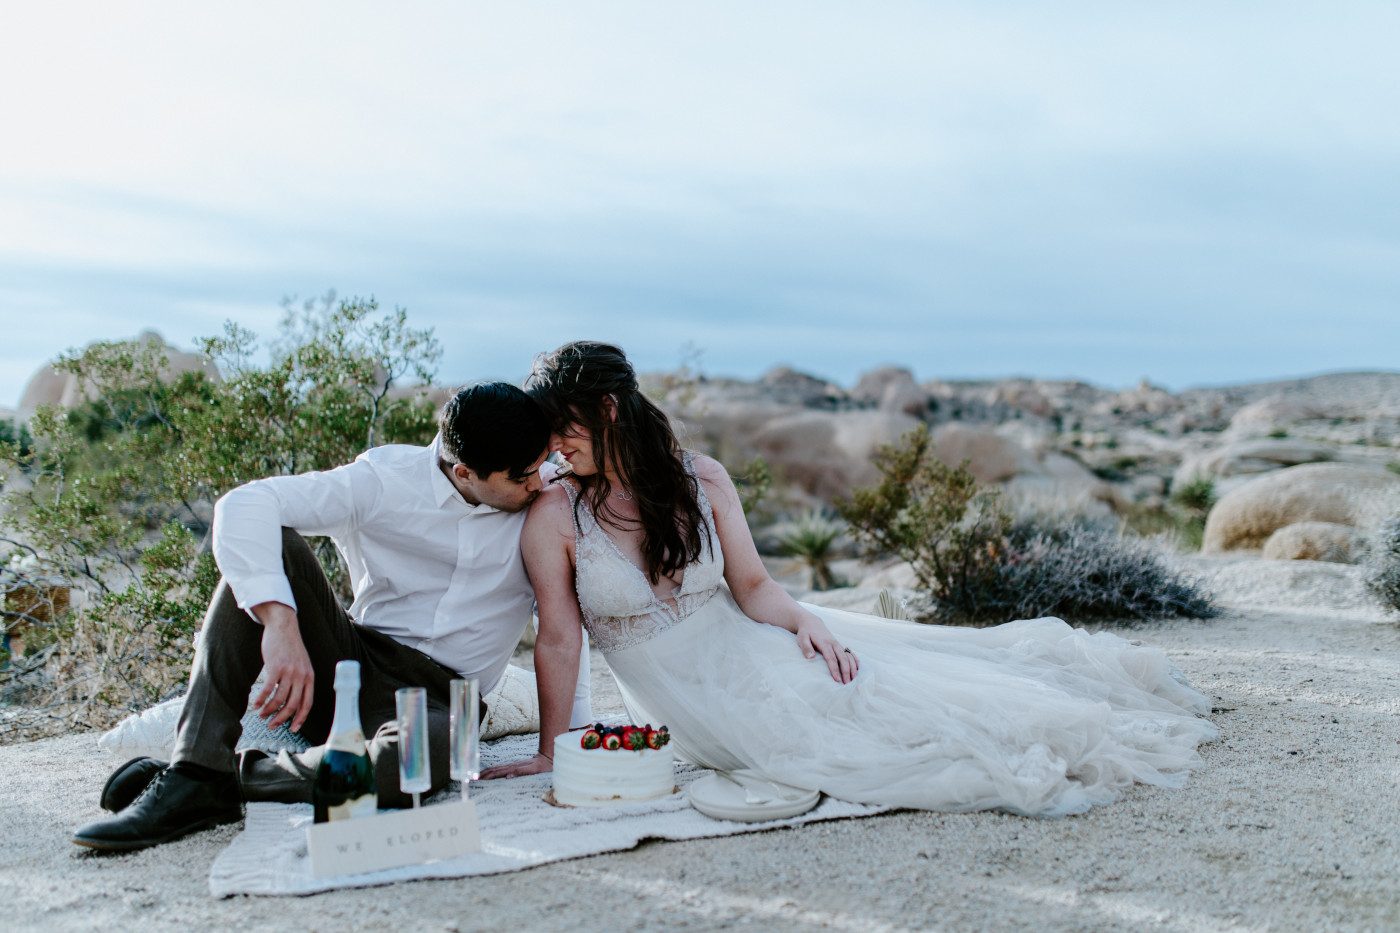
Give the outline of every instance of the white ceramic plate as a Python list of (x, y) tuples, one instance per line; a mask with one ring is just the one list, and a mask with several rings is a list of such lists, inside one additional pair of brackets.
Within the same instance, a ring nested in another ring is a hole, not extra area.
[[(774, 787), (771, 799), (761, 802), (755, 801), (753, 792), (719, 774), (711, 774), (692, 783), (688, 789), (690, 802), (700, 813), (715, 819), (745, 822), (759, 822), (788, 818), (802, 814), (816, 806), (821, 796), (820, 791), (805, 791), (794, 797), (793, 789), (785, 786)], [(780, 796), (779, 789), (789, 797)]]

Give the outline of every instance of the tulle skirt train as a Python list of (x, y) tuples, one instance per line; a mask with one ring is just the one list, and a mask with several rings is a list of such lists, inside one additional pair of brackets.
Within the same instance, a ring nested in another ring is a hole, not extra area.
[(1207, 700), (1188, 685), (1161, 653), (1107, 633), (1090, 634), (1051, 617), (977, 629), (905, 623), (809, 605), (860, 659), (859, 675), (851, 685), (836, 684), (822, 661), (804, 659), (790, 633), (747, 619), (723, 586), (701, 609), (644, 643), (606, 655), (634, 721), (669, 725), (678, 757), (701, 766), (720, 769), (752, 768), (775, 780), (853, 801), (948, 811), (998, 809), (1030, 816), (1067, 816), (1113, 800), (1135, 782), (1177, 787), (1199, 759), (1196, 746), (1215, 737)]

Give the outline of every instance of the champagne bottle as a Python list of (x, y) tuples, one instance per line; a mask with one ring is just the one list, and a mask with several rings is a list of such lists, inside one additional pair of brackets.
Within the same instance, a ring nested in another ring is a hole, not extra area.
[(376, 815), (377, 811), (377, 797), (373, 767), (368, 755), (358, 709), (358, 697), (360, 686), (360, 667), (357, 661), (345, 660), (337, 663), (334, 684), (336, 703), (333, 723), (323, 756), (315, 771), (312, 792), (315, 823)]

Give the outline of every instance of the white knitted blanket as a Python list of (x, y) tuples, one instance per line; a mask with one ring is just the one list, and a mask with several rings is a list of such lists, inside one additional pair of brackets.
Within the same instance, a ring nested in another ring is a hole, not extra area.
[[(552, 787), (550, 774), (472, 784), (470, 792), (476, 807), (485, 851), (452, 859), (359, 875), (313, 878), (306, 848), (305, 828), (313, 818), (310, 805), (249, 804), (245, 828), (215, 860), (210, 875), (210, 892), (218, 898), (239, 894), (272, 895), (303, 895), (349, 887), (367, 887), (411, 880), (501, 873), (572, 858), (632, 848), (644, 839), (689, 839), (758, 831), (813, 821), (870, 815), (894, 808), (860, 805), (825, 797), (817, 808), (798, 817), (762, 823), (744, 823), (709, 819), (689, 806), (685, 786), (708, 772), (678, 763), (677, 782), (682, 792), (658, 800), (595, 808), (561, 808), (544, 803), (543, 796)], [(535, 749), (537, 736), (512, 736), (483, 745), (483, 766), (528, 757)], [(452, 789), (434, 799), (455, 799), (459, 791)]]

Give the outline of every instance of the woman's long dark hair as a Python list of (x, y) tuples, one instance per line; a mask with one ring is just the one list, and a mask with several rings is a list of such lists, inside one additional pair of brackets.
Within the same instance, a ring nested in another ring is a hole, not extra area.
[[(579, 340), (537, 357), (525, 391), (545, 410), (554, 431), (567, 436), (570, 425), (578, 425), (590, 432), (596, 474), (580, 478), (592, 512), (620, 527), (632, 523), (618, 515), (612, 504), (612, 489), (604, 468), (608, 465), (625, 476), (639, 512), (643, 536), (641, 549), (647, 575), (654, 586), (662, 576), (670, 577), (699, 558), (708, 538), (698, 498), (698, 481), (684, 469), (679, 445), (667, 416), (639, 390), (635, 373), (620, 347)], [(617, 413), (611, 419), (607, 405), (610, 399)]]

